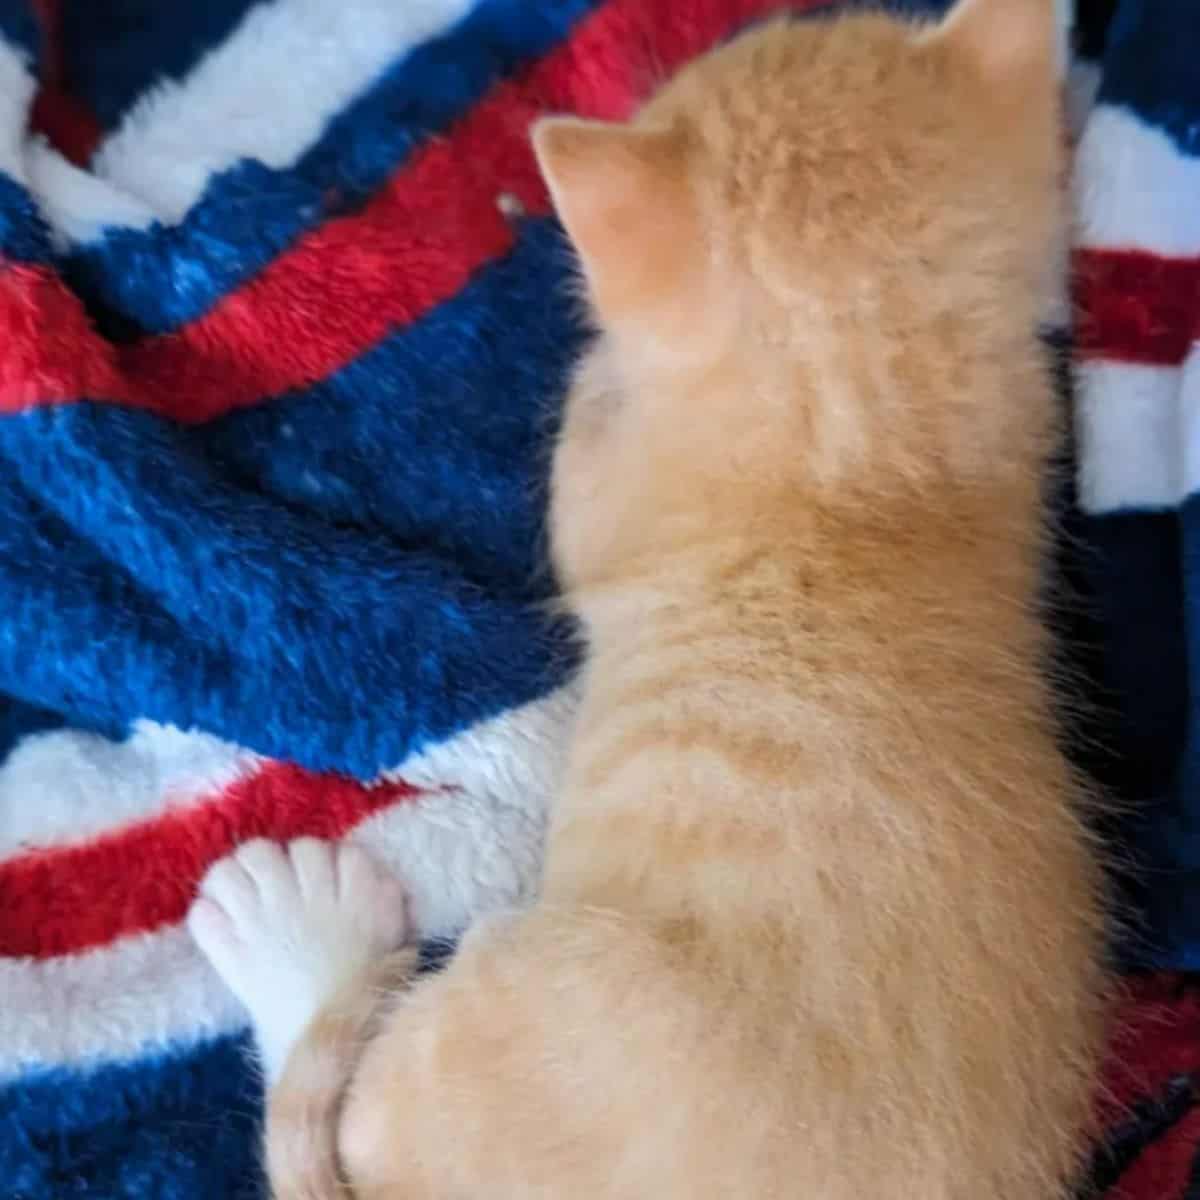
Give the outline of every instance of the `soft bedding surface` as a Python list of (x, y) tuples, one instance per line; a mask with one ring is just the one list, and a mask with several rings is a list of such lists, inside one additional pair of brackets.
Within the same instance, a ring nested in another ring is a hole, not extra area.
[[(200, 874), (248, 836), (355, 837), (403, 872), (432, 956), (477, 913), (533, 893), (553, 762), (572, 705), (570, 643), (539, 606), (550, 592), (541, 528), (549, 436), (580, 330), (564, 286), (568, 260), (525, 142), (529, 120), (544, 109), (620, 117), (668, 70), (782, 4), (763, 0), (0, 0), (0, 1195), (18, 1200), (218, 1200), (259, 1195), (257, 1082), (245, 1056), (244, 1015), (196, 955), (179, 925)], [(1200, 425), (1200, 12), (1168, 0), (1125, 0), (1084, 9), (1072, 87), (1077, 143), (1075, 486), (1065, 501), (1061, 547), (1064, 653), (1094, 703), (1074, 727), (1079, 758), (1126, 803), (1106, 831), (1119, 851), (1119, 884), (1142, 916), (1121, 947), (1130, 982), (1101, 1110), (1110, 1135), (1088, 1170), (1089, 1192), (1146, 1200), (1200, 1194), (1192, 1147), (1199, 1137), (1200, 999), (1184, 969), (1200, 966), (1196, 767), (1188, 683)]]

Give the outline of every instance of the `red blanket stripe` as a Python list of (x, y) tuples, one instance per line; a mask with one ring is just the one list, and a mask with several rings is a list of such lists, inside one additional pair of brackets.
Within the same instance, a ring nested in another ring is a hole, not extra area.
[[(519, 78), (501, 83), (446, 136), (427, 143), (362, 212), (331, 221), (304, 237), (254, 279), (181, 331), (128, 346), (114, 347), (92, 332), (76, 298), (45, 268), (12, 268), (0, 277), (0, 333), (7, 347), (0, 369), (0, 413), (88, 397), (156, 411), (181, 422), (202, 422), (327, 377), (383, 338), (455, 294), (478, 269), (510, 248), (515, 235), (496, 203), (501, 191), (517, 196), (529, 214), (546, 214), (549, 205), (528, 145), (528, 125), (541, 111), (572, 111), (600, 117), (623, 117), (655, 80), (748, 20), (780, 6), (780, 0), (691, 0), (613, 0), (582, 23), (570, 39)], [(646, 46), (646, 55), (630, 54), (629, 46)]]
[(404, 782), (367, 787), (344, 777), (315, 774), (278, 762), (228, 787), (216, 797), (107, 834), (82, 845), (31, 852), (0, 863), (0, 956), (44, 958), (83, 951), (129, 935), (148, 932), (183, 919), (207, 867), (250, 838), (263, 837), (284, 841), (303, 836), (339, 838), (372, 814), (421, 794)]
[(1200, 337), (1200, 258), (1172, 258), (1136, 250), (1084, 249), (1075, 253), (1076, 346), (1079, 357), (1166, 366), (1181, 365), (1192, 343)]
[[(1136, 1106), (1162, 1100), (1171, 1081), (1185, 1075), (1200, 1076), (1200, 988), (1182, 976), (1153, 975), (1133, 977), (1122, 982), (1099, 1098), (1098, 1125), (1113, 1132), (1128, 1122)], [(1141, 1147), (1109, 1196), (1110, 1200), (1123, 1200), (1127, 1197), (1156, 1198), (1176, 1197), (1191, 1200), (1192, 1192), (1188, 1190), (1200, 1136), (1200, 1109), (1195, 1108), (1149, 1146)]]
[(61, 0), (32, 0), (32, 6), (38, 17), (42, 29), (44, 46), (42, 57), (40, 86), (34, 104), (31, 120), (33, 130), (45, 135), (58, 150), (74, 163), (81, 165), (88, 161), (102, 134), (101, 126), (92, 113), (70, 93), (64, 71), (61, 41)]

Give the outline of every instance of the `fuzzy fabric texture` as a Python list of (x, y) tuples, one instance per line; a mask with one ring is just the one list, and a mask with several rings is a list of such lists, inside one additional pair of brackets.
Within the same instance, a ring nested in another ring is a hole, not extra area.
[[(260, 1093), (244, 1047), (245, 1014), (201, 961), (178, 924), (206, 867), (248, 837), (354, 837), (407, 879), (431, 961), (476, 913), (527, 897), (536, 884), (545, 807), (572, 701), (570, 641), (544, 614), (542, 501), (558, 396), (582, 334), (569, 292), (567, 256), (526, 143), (528, 121), (543, 110), (621, 117), (671, 68), (783, 4), (767, 0), (0, 0), (0, 1192), (17, 1200), (220, 1200), (261, 1194), (255, 1135)], [(1081, 127), (1079, 503), (1068, 511), (1062, 563), (1088, 601), (1064, 625), (1075, 669), (1104, 701), (1078, 741), (1086, 764), (1132, 805), (1111, 834), (1136, 852), (1127, 890), (1146, 915), (1127, 957), (1143, 968), (1200, 966), (1187, 682), (1190, 499), (1196, 488), (1197, 314), (1200, 23), (1168, 0), (1121, 0), (1084, 9), (1073, 102)], [(1185, 1194), (1200, 1126), (1200, 1004), (1184, 976), (1134, 977), (1102, 1115), (1114, 1133), (1090, 1167), (1090, 1193), (1149, 1200)], [(943, 4), (894, 0), (915, 13)]]
[(1200, 970), (1200, 727), (1193, 698), (1200, 591), (1196, 552), (1200, 528), (1200, 213), (1200, 12), (1165, 0), (1124, 0), (1088, 8), (1080, 73), (1096, 96), (1077, 149), (1075, 258), (1077, 381), (1075, 404), (1079, 524), (1088, 551), (1078, 556), (1092, 623), (1088, 639), (1098, 707), (1093, 738), (1106, 752), (1090, 754), (1089, 764), (1128, 811), (1119, 828), (1120, 849), (1128, 857), (1128, 893), (1143, 918), (1133, 933), (1130, 955), (1145, 964)]

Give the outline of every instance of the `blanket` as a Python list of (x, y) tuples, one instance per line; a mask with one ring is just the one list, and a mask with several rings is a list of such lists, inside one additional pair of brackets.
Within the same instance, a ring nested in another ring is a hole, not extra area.
[[(250, 836), (356, 838), (405, 876), (431, 960), (478, 913), (534, 894), (550, 783), (573, 701), (570, 633), (547, 617), (543, 518), (548, 442), (581, 332), (566, 286), (569, 259), (526, 144), (528, 122), (542, 110), (621, 118), (670, 69), (782, 5), (773, 0), (0, 0), (0, 1194), (18, 1200), (222, 1200), (262, 1193), (255, 1134), (262, 1104), (240, 1009), (194, 952), (179, 924), (206, 866)], [(1200, 1130), (1200, 995), (1183, 969), (1200, 964), (1189, 674), (1196, 405), (1200, 366), (1189, 365), (1200, 273), (1200, 18), (1168, 0), (1124, 0), (1082, 12), (1073, 102), (1079, 124), (1077, 487), (1065, 498), (1060, 573), (1083, 602), (1062, 610), (1064, 659), (1095, 701), (1073, 729), (1079, 760), (1124, 802), (1105, 831), (1121, 852), (1116, 882), (1140, 915), (1122, 948), (1130, 979), (1100, 1107), (1107, 1134), (1086, 1171), (1082, 1194), (1148, 1200), (1184, 1195)], [(893, 0), (894, 7), (932, 12), (937, 0)]]

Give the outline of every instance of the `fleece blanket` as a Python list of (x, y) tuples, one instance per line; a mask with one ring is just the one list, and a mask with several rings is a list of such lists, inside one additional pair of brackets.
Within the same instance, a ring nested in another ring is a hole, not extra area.
[[(205, 867), (248, 836), (356, 837), (405, 875), (432, 957), (478, 912), (532, 895), (548, 789), (572, 699), (570, 641), (549, 620), (541, 524), (549, 437), (580, 332), (564, 292), (567, 256), (525, 142), (530, 118), (545, 109), (619, 118), (670, 69), (778, 6), (773, 0), (0, 0), (0, 1194), (18, 1200), (219, 1200), (261, 1193), (254, 1134), (262, 1098), (246, 1053), (244, 1014), (192, 951), (179, 923)], [(1124, 948), (1131, 979), (1100, 1108), (1108, 1135), (1088, 1168), (1083, 1193), (1146, 1200), (1196, 1194), (1191, 1145), (1200, 1137), (1200, 994), (1178, 969), (1200, 965), (1194, 745), (1189, 700), (1200, 367), (1189, 347), (1200, 328), (1200, 14), (1168, 0), (1125, 0), (1083, 12), (1073, 99), (1079, 139), (1077, 488), (1065, 499), (1060, 574), (1083, 603), (1063, 606), (1063, 653), (1095, 701), (1075, 732), (1079, 758), (1125, 802), (1107, 830), (1127, 867), (1117, 878), (1140, 915)]]

